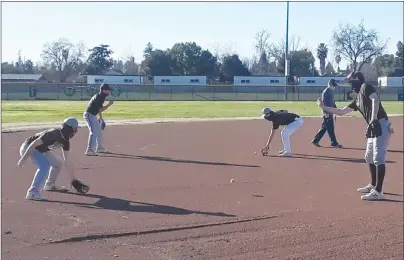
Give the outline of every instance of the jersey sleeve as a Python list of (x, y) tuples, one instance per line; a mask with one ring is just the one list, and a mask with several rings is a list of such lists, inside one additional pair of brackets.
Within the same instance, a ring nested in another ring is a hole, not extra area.
[(273, 128), (271, 129), (276, 130), (279, 128), (279, 125), (280, 127), (279, 123), (278, 123), (274, 121), (273, 124)]
[(358, 111), (358, 108), (356, 102), (357, 101), (356, 98), (352, 100), (352, 102), (347, 106), (350, 108), (354, 110), (354, 111)]
[(63, 144), (62, 149), (65, 151), (69, 151), (70, 149), (70, 141), (67, 141)]
[(264, 115), (264, 119), (268, 121), (271, 121), (272, 120), (272, 116), (268, 114), (266, 115)]

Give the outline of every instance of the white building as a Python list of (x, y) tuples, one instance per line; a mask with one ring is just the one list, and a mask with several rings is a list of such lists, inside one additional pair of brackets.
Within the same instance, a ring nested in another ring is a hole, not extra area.
[(268, 77), (262, 76), (264, 77), (252, 76), (235, 76), (234, 79), (234, 86), (285, 86), (285, 81), (286, 83), (285, 77), (279, 76)]
[(379, 77), (378, 80), (378, 86), (382, 87), (393, 86), (404, 86), (404, 77), (390, 77), (384, 76), (386, 77)]
[(343, 82), (345, 78), (346, 77), (300, 77), (298, 82), (299, 86), (327, 86), (330, 79), (335, 79), (338, 85), (343, 86), (349, 86), (349, 84)]
[(155, 85), (207, 85), (207, 77), (205, 76), (154, 76), (153, 80)]
[(123, 84), (140, 85), (141, 83), (141, 76), (137, 75), (87, 75), (87, 84), (100, 84), (104, 83), (113, 84)]

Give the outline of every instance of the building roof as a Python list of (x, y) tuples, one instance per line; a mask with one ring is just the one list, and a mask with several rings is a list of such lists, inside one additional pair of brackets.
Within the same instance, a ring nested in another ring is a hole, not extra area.
[(4, 80), (35, 80), (35, 81), (39, 80), (42, 76), (42, 74), (2, 74), (1, 79)]

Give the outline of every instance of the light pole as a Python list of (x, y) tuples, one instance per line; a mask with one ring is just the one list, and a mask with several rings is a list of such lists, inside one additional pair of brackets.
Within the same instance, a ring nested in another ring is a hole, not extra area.
[(287, 76), (289, 75), (289, 71), (288, 64), (286, 64), (287, 63), (289, 62), (288, 51), (288, 43), (289, 25), (289, 1), (287, 1), (287, 5), (286, 22), (286, 44), (285, 57), (285, 76)]
[(285, 100), (287, 100), (287, 85), (290, 83), (288, 82), (290, 65), (289, 60), (288, 43), (289, 25), (289, 1), (287, 1), (286, 21), (286, 34), (285, 59), (285, 96)]

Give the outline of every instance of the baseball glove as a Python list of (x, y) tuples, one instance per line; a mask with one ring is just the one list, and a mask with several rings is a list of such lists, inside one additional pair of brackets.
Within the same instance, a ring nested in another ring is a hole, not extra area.
[(260, 150), (262, 151), (260, 151), (263, 156), (267, 156), (268, 155), (269, 147), (264, 147), (264, 148)]
[(380, 123), (377, 119), (376, 121), (371, 122), (367, 127), (366, 132), (366, 138), (374, 138), (378, 137), (382, 135), (382, 131)]
[(99, 123), (102, 131), (103, 130), (104, 130), (106, 126), (106, 124), (104, 120), (105, 119), (99, 119)]
[(77, 192), (80, 193), (84, 194), (88, 192), (89, 190), (89, 186), (85, 184), (80, 180), (76, 179), (74, 179), (71, 183), (72, 189)]

